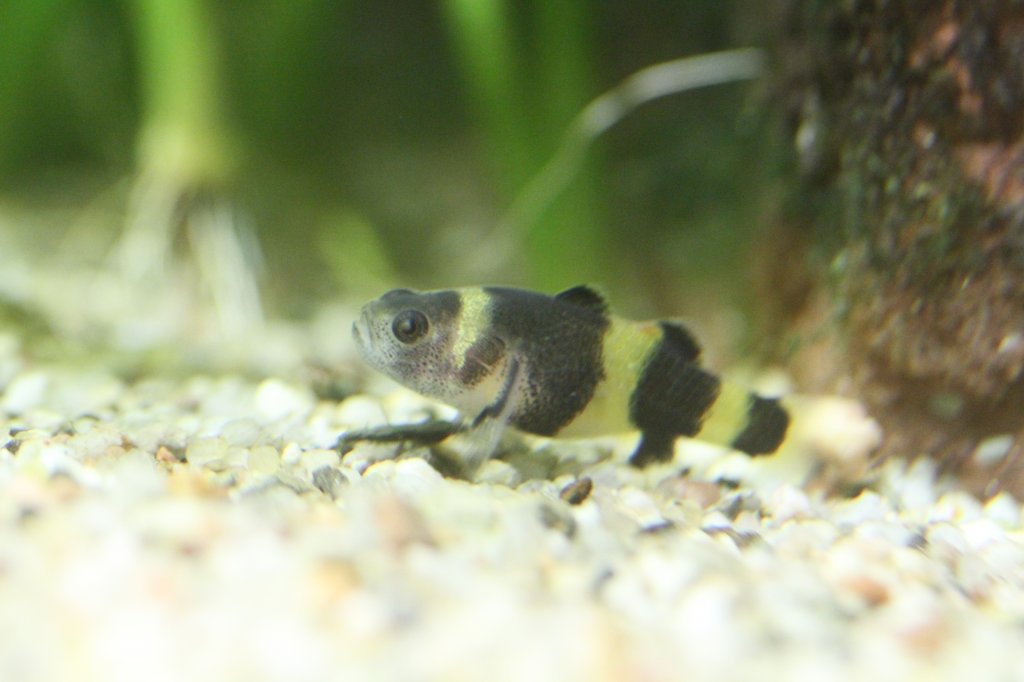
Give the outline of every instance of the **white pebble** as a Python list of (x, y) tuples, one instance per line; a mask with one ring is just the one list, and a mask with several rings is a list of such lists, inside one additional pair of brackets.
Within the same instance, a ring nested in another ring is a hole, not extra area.
[(185, 448), (188, 442), (188, 433), (180, 427), (159, 421), (154, 421), (137, 428), (125, 428), (124, 435), (126, 440), (137, 447), (153, 454), (162, 445), (179, 451)]
[(287, 465), (295, 465), (300, 461), (303, 451), (301, 447), (296, 442), (288, 442), (281, 451), (281, 463)]
[(712, 511), (704, 516), (701, 525), (702, 529), (707, 532), (726, 530), (731, 528), (732, 524), (726, 516), (721, 511)]
[(959, 556), (968, 550), (968, 544), (960, 527), (948, 523), (936, 523), (926, 529), (925, 534), (930, 553), (947, 559), (953, 556)]
[(165, 492), (167, 476), (151, 455), (139, 449), (133, 449), (114, 460), (106, 473), (105, 482), (106, 489), (122, 497), (135, 498), (150, 496)]
[(270, 422), (285, 418), (302, 416), (310, 412), (314, 408), (315, 400), (311, 392), (305, 387), (296, 387), (277, 379), (265, 379), (257, 388), (255, 397), (256, 409), (264, 421)]
[(248, 448), (242, 447), (235, 445), (230, 445), (225, 454), (221, 459), (222, 466), (226, 469), (240, 469), (247, 468), (248, 464), (249, 451)]
[(22, 446), (16, 459), (17, 467), (21, 471), (39, 476), (48, 476), (65, 475), (83, 486), (94, 487), (100, 484), (101, 478), (97, 472), (84, 466), (72, 457), (69, 449), (63, 444), (40, 441), (32, 441)]
[(367, 396), (357, 395), (346, 399), (337, 406), (335, 416), (337, 423), (347, 428), (360, 429), (387, 424), (387, 418), (379, 402)]
[(973, 551), (979, 551), (988, 547), (1006, 540), (1006, 532), (996, 522), (986, 518), (978, 518), (961, 524), (960, 527), (964, 538)]
[(960, 491), (953, 491), (943, 495), (932, 507), (929, 521), (933, 522), (950, 521), (956, 521), (960, 522), (978, 519), (982, 516), (983, 510), (981, 505), (977, 499), (968, 493)]
[(982, 466), (992, 466), (1000, 462), (1009, 451), (1013, 443), (1013, 436), (1009, 434), (1003, 434), (987, 438), (978, 444), (973, 454), (973, 458)]
[(868, 521), (881, 521), (886, 519), (893, 511), (887, 500), (879, 494), (869, 490), (865, 490), (854, 499), (840, 501), (834, 504), (833, 511), (833, 521), (839, 526), (856, 526)]
[(393, 463), (394, 467), (391, 471), (391, 482), (396, 493), (417, 496), (435, 489), (444, 482), (443, 477), (422, 458), (413, 457)]
[(795, 518), (802, 518), (808, 516), (811, 511), (811, 504), (804, 491), (792, 485), (780, 485), (767, 496), (764, 502), (765, 512), (780, 522)]
[(653, 528), (665, 523), (666, 521), (651, 496), (647, 493), (635, 487), (627, 486), (618, 491), (617, 500), (622, 511), (629, 517), (641, 528)]
[(15, 377), (6, 388), (0, 406), (8, 414), (19, 415), (41, 404), (45, 396), (49, 383), (49, 377), (42, 372), (34, 371), (21, 374)]
[(1012, 495), (1004, 491), (987, 501), (984, 507), (984, 515), (1007, 529), (1018, 528), (1021, 523), (1021, 510), (1020, 505)]
[(340, 458), (337, 452), (333, 450), (321, 449), (312, 449), (303, 452), (298, 463), (307, 476), (311, 476), (313, 472), (323, 467), (330, 467), (337, 466), (340, 462)]
[(237, 419), (228, 422), (221, 427), (220, 435), (231, 445), (245, 447), (250, 447), (254, 445), (259, 437), (261, 432), (260, 426), (253, 419)]
[(123, 444), (124, 437), (120, 432), (106, 424), (96, 424), (86, 432), (75, 435), (68, 439), (67, 445), (74, 457), (81, 460), (98, 458), (107, 453), (110, 448)]
[(508, 463), (497, 459), (489, 459), (481, 464), (473, 477), (476, 482), (501, 485), (513, 487), (521, 483), (521, 478), (518, 471), (514, 467)]

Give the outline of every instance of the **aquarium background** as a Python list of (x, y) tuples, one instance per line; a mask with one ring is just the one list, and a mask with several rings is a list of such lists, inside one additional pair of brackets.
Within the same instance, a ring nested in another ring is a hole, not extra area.
[[(585, 281), (598, 285), (630, 316), (685, 315), (730, 328), (731, 339), (744, 343), (746, 315), (758, 296), (756, 254), (767, 248), (760, 237), (773, 201), (772, 184), (786, 158), (766, 112), (767, 89), (755, 82), (723, 84), (663, 97), (636, 107), (585, 149), (565, 186), (524, 220), (512, 211), (586, 104), (643, 68), (681, 57), (759, 44), (769, 16), (760, 2), (410, 0), (351, 1), (28, 0), (0, 4), (0, 244), (15, 273), (37, 273), (29, 286), (8, 276), (0, 288), (6, 304), (34, 308), (46, 264), (62, 272), (80, 265), (111, 273), (88, 298), (99, 301), (117, 289), (196, 287), (219, 307), (222, 323), (242, 325), (255, 317), (305, 318), (328, 300), (364, 300), (389, 287), (433, 288), (497, 282), (553, 292)], [(131, 315), (120, 307), (88, 314)]]

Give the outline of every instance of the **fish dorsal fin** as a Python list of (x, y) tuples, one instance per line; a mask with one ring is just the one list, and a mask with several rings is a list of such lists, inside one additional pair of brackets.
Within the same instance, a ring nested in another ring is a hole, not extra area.
[(663, 321), (659, 323), (663, 332), (664, 343), (674, 348), (689, 362), (698, 362), (701, 354), (701, 347), (690, 331), (680, 323)]
[(554, 295), (555, 299), (592, 310), (604, 314), (608, 312), (608, 305), (603, 296), (594, 289), (588, 285), (578, 285)]

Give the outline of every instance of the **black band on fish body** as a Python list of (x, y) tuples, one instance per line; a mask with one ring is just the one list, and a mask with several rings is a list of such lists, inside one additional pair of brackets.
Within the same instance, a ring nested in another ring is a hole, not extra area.
[(772, 453), (776, 451), (785, 437), (790, 421), (789, 415), (779, 403), (778, 399), (762, 397), (751, 393), (747, 412), (749, 421), (731, 444), (733, 448), (753, 456)]
[(718, 378), (686, 360), (671, 347), (661, 343), (645, 367), (630, 399), (630, 418), (634, 425), (644, 432), (659, 432), (694, 437), (700, 430), (703, 418), (718, 396), (721, 384)]
[(609, 323), (603, 304), (596, 294), (575, 288), (566, 300), (510, 289), (484, 288), (492, 297), (491, 319), (497, 335), (515, 337), (518, 341), (516, 354), (524, 359), (521, 395), (511, 419), (512, 425), (521, 430), (538, 435), (553, 436), (574, 419), (587, 406), (604, 377), (603, 358), (604, 333)]
[(676, 434), (669, 432), (646, 431), (641, 434), (641, 439), (636, 448), (629, 458), (629, 462), (633, 467), (643, 468), (655, 462), (663, 462), (668, 461), (672, 458)]

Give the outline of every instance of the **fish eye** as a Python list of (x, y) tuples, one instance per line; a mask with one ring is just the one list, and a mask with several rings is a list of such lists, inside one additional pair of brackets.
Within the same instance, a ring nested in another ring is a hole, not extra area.
[(426, 316), (421, 312), (417, 310), (406, 310), (397, 314), (394, 318), (392, 324), (392, 331), (395, 337), (401, 342), (407, 344), (411, 344), (425, 336), (429, 328), (429, 322)]

